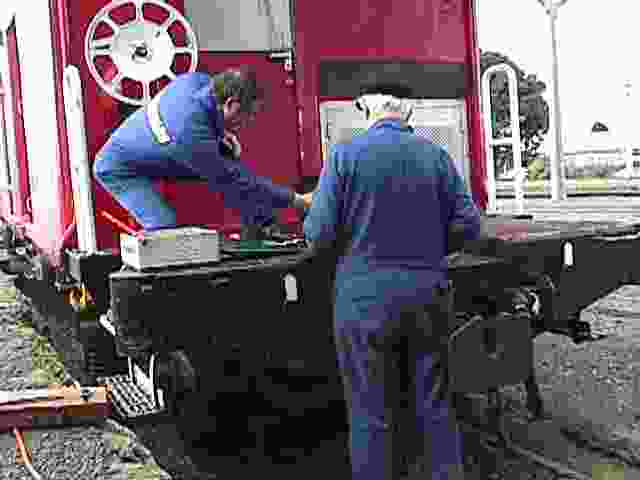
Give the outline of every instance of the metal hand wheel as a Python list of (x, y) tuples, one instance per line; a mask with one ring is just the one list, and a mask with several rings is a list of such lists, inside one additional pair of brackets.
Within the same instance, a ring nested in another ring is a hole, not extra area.
[[(178, 74), (172, 70), (175, 56), (181, 54), (190, 55), (191, 60), (188, 72), (195, 71), (198, 61), (198, 48), (196, 35), (187, 20), (175, 8), (161, 0), (114, 0), (99, 11), (90, 24), (85, 37), (85, 58), (91, 74), (102, 89), (111, 96), (125, 103), (138, 106), (146, 105), (152, 99), (151, 84), (165, 77), (172, 81)], [(104, 79), (99, 72), (95, 61), (100, 57), (108, 57), (118, 70), (115, 77), (109, 81)], [(136, 18), (124, 24), (117, 24), (110, 14), (126, 5), (134, 5)], [(154, 6), (163, 10), (169, 16), (160, 24), (144, 17), (143, 8), (145, 4)], [(122, 88), (124, 79), (130, 79), (142, 85), (142, 98), (136, 98), (126, 95)], [(176, 46), (169, 29), (177, 22), (181, 25), (186, 35), (186, 46)], [(96, 39), (96, 33), (102, 25), (107, 25), (112, 32), (110, 36)]]

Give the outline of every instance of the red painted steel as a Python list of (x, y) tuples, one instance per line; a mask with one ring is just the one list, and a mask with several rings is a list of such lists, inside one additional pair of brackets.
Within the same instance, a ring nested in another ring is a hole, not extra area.
[(296, 71), (299, 100), (302, 108), (303, 128), (302, 148), (304, 152), (302, 175), (309, 176), (319, 175), (322, 162), (318, 104), (319, 84), (319, 64), (325, 60), (380, 60), (397, 61), (406, 60), (422, 63), (465, 63), (469, 62), (467, 39), (465, 35), (465, 19), (471, 15), (464, 0), (397, 2), (361, 0), (326, 0), (322, 2), (312, 2), (297, 0), (295, 4)]
[[(297, 187), (305, 176), (319, 176), (322, 164), (318, 102), (318, 67), (323, 60), (346, 60), (409, 61), (423, 63), (463, 63), (467, 65), (472, 87), (467, 97), (472, 187), (476, 201), (483, 207), (486, 203), (483, 136), (480, 115), (478, 66), (479, 54), (471, 0), (444, 0), (428, 2), (375, 2), (368, 0), (310, 2), (298, 0), (295, 4), (295, 74), (286, 73), (282, 64), (270, 61), (266, 53), (234, 53), (200, 52), (199, 70), (216, 71), (231, 66), (251, 64), (268, 84), (269, 98), (267, 109), (242, 136), (244, 158), (259, 174), (268, 176), (278, 183)], [(79, 67), (83, 89), (89, 163), (121, 119), (118, 102), (104, 93), (89, 73), (84, 56), (84, 37), (92, 19), (110, 0), (88, 0), (80, 2), (50, 0), (52, 15), (52, 46), (55, 52), (55, 78), (60, 86), (63, 67), (69, 63)], [(222, 195), (211, 193), (203, 182), (163, 182), (162, 189), (177, 209), (179, 222), (225, 226), (225, 230), (232, 230), (240, 224), (236, 213), (224, 207)], [(60, 171), (59, 192), (62, 208), (56, 229), (65, 233), (64, 245), (74, 245), (73, 210), (63, 97), (61, 88), (56, 97), (60, 143), (57, 153)], [(125, 219), (134, 229), (139, 227), (116, 202), (94, 182), (95, 211), (103, 210), (120, 219)], [(112, 248), (118, 245), (118, 235), (110, 223), (98, 214), (96, 221), (98, 248)], [(21, 122), (17, 122), (17, 143), (22, 156), (20, 186), (22, 192), (28, 192), (27, 151)], [(18, 85), (13, 99), (15, 112), (20, 112), (19, 62), (15, 53), (12, 65), (12, 84)], [(15, 203), (14, 221), (24, 218), (27, 193), (13, 198)], [(7, 37), (9, 50), (17, 48), (14, 26)], [(53, 226), (31, 225), (30, 232), (38, 236)], [(289, 209), (282, 217), (285, 222), (297, 219), (297, 215)], [(184, 0), (169, 0), (171, 5), (184, 12)]]
[[(270, 178), (276, 183), (295, 188), (300, 180), (300, 162), (298, 150), (298, 140), (295, 134), (297, 127), (297, 118), (294, 89), (286, 84), (289, 77), (281, 63), (274, 63), (263, 53), (241, 53), (230, 55), (223, 55), (210, 52), (201, 52), (199, 71), (213, 72), (241, 65), (249, 65), (256, 70), (258, 76), (267, 86), (267, 102), (265, 110), (258, 114), (254, 123), (245, 131), (240, 134), (243, 147), (243, 160), (258, 174)], [(177, 209), (179, 222), (187, 224), (196, 223), (219, 227), (223, 225), (239, 227), (240, 221), (236, 211), (223, 207), (223, 195), (211, 193), (205, 183), (187, 182), (170, 182), (168, 186), (168, 198)], [(293, 210), (282, 212), (281, 222), (291, 222), (297, 218)]]
[[(58, 185), (60, 212), (59, 220), (61, 225), (62, 236), (56, 244), (60, 246), (53, 254), (55, 264), (61, 263), (59, 256), (61, 248), (77, 246), (77, 237), (70, 232), (75, 233), (74, 222), (74, 211), (67, 128), (65, 114), (64, 93), (63, 88), (55, 88), (58, 134), (57, 163), (59, 167)], [(51, 14), (51, 23), (52, 45), (54, 52), (60, 52), (54, 56), (54, 78), (57, 85), (62, 86), (64, 70), (69, 63), (67, 43), (68, 33), (67, 0), (49, 0), (49, 6)]]
[(28, 204), (30, 199), (29, 171), (28, 156), (23, 116), (22, 85), (19, 54), (17, 36), (16, 25), (14, 21), (7, 31), (6, 36), (10, 78), (12, 90), (12, 102), (14, 121), (14, 127), (17, 161), (18, 163), (19, 175), (17, 182), (18, 191), (14, 193), (13, 198), (15, 209), (15, 215), (21, 219), (21, 223), (30, 222), (31, 218), (30, 209)]
[[(270, 62), (265, 54), (218, 54), (200, 51), (199, 70), (213, 72), (231, 66), (252, 65), (260, 77), (270, 85), (268, 110), (261, 113), (252, 127), (242, 135), (243, 157), (259, 174), (268, 176), (278, 183), (294, 186), (299, 182), (300, 170), (297, 137), (292, 132), (296, 132), (295, 91), (285, 84), (288, 77), (281, 64)], [(92, 18), (109, 1), (102, 0), (75, 5), (71, 15), (71, 43), (73, 63), (81, 66), (81, 77), (83, 82), (87, 125), (92, 125), (88, 130), (88, 149), (91, 161), (120, 119), (117, 101), (100, 91), (84, 63), (83, 50), (84, 35)], [(203, 182), (181, 182), (169, 181), (162, 184), (161, 189), (177, 210), (179, 223), (193, 223), (232, 227), (240, 225), (237, 212), (224, 208), (222, 195), (211, 193)], [(138, 225), (99, 185), (95, 184), (95, 210), (104, 210), (119, 218), (128, 218), (132, 226)], [(118, 238), (111, 224), (99, 216), (96, 219), (96, 231), (99, 248), (111, 248), (118, 246)], [(294, 212), (288, 210), (282, 214), (282, 221), (289, 222), (297, 218)], [(184, 5), (182, 1), (172, 1), (172, 5), (182, 12)]]
[(472, 194), (477, 205), (482, 209), (486, 209), (488, 202), (488, 191), (486, 181), (487, 176), (486, 167), (485, 135), (482, 118), (481, 107), (480, 49), (477, 28), (477, 14), (474, 10), (475, 0), (466, 0), (465, 28), (467, 47), (467, 63), (470, 67), (469, 69), (471, 90), (466, 99), (468, 120), (470, 163), (470, 178)]
[[(117, 125), (121, 118), (118, 112), (118, 101), (110, 97), (102, 91), (91, 75), (85, 61), (84, 54), (84, 41), (87, 30), (92, 20), (99, 11), (111, 1), (107, 0), (85, 0), (81, 2), (68, 2), (68, 35), (67, 46), (71, 63), (79, 67), (84, 93), (85, 120), (87, 125), (87, 148), (91, 165), (96, 153), (107, 140), (111, 132)], [(119, 218), (129, 219), (131, 224), (136, 225), (128, 213), (117, 204), (110, 195), (94, 182), (94, 195), (95, 211), (104, 210)], [(100, 216), (96, 216), (96, 235), (99, 249), (118, 247), (118, 234), (110, 223)], [(181, 0), (169, 0), (168, 3), (183, 13), (185, 3)]]

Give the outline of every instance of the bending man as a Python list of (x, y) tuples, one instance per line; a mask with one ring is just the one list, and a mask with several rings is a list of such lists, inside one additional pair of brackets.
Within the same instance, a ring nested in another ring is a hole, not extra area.
[(96, 179), (147, 230), (176, 227), (176, 212), (154, 187), (154, 181), (161, 178), (201, 177), (207, 181), (212, 192), (223, 192), (225, 205), (239, 210), (245, 224), (265, 226), (274, 222), (276, 215), (274, 210), (293, 206), (301, 210), (305, 208), (305, 197), (256, 175), (240, 162), (241, 147), (236, 134), (251, 122), (263, 104), (263, 93), (254, 75), (248, 70), (229, 70), (213, 76), (199, 72), (180, 75), (152, 100), (148, 106), (138, 109), (115, 131), (97, 155), (93, 168)]

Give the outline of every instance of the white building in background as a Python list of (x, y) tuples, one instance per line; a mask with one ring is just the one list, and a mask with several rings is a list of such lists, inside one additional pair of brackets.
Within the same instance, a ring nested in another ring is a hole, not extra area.
[[(565, 165), (569, 168), (580, 168), (596, 166), (617, 167), (624, 168), (627, 162), (628, 142), (627, 133), (614, 128), (603, 132), (589, 132), (572, 144), (566, 145), (564, 157)], [(640, 176), (640, 137), (633, 147), (632, 158), (633, 170), (631, 174), (635, 176)], [(622, 170), (614, 176), (628, 176), (629, 172)], [(638, 156), (633, 154), (635, 152)]]
[(581, 168), (592, 166), (613, 166), (617, 165), (624, 166), (625, 164), (624, 149), (620, 148), (614, 148), (610, 149), (587, 149), (568, 152), (564, 154), (565, 163), (566, 167)]

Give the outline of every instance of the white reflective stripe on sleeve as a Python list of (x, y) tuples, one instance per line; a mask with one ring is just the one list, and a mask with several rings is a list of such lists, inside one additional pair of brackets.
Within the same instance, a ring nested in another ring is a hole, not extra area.
[(171, 142), (171, 138), (165, 126), (159, 111), (159, 102), (162, 95), (162, 91), (149, 103), (146, 110), (148, 119), (151, 127), (152, 132), (157, 141), (162, 144), (166, 144)]

